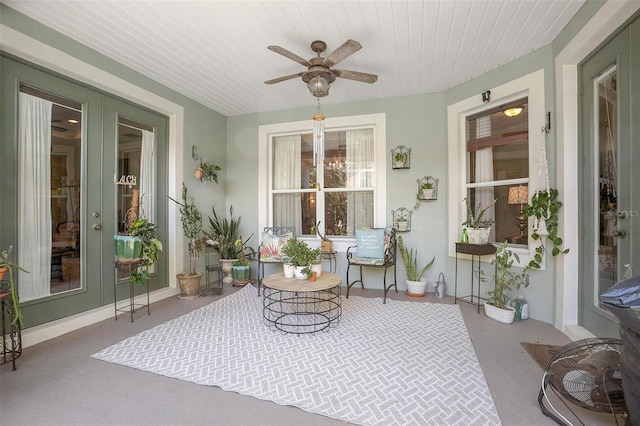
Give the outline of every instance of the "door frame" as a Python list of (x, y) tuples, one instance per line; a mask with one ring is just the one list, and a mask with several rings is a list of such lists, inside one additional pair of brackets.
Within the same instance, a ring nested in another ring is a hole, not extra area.
[[(167, 193), (173, 197), (180, 193), (182, 188), (184, 140), (184, 107), (162, 96), (147, 90), (56, 48), (24, 34), (4, 24), (0, 24), (0, 33), (2, 33), (1, 47), (6, 52), (34, 64), (63, 75), (167, 116), (169, 120), (167, 163)], [(22, 347), (28, 347), (97, 322), (113, 317), (113, 306), (103, 306), (96, 309), (70, 317), (24, 330), (22, 334)], [(171, 278), (184, 269), (184, 257), (180, 253), (186, 253), (186, 244), (181, 237), (180, 221), (176, 209), (169, 208), (167, 214), (167, 239), (166, 243), (169, 286), (151, 293), (150, 298), (152, 303), (175, 295), (179, 292), (176, 281)]]
[(556, 108), (555, 120), (556, 143), (554, 152), (556, 160), (555, 172), (557, 185), (564, 198), (560, 216), (559, 228), (564, 238), (565, 246), (575, 248), (558, 260), (555, 276), (555, 315), (554, 326), (560, 330), (573, 340), (594, 337), (588, 330), (578, 325), (580, 296), (578, 278), (579, 274), (578, 245), (579, 226), (575, 218), (579, 215), (578, 190), (579, 164), (577, 156), (579, 127), (579, 80), (578, 65), (640, 10), (640, 3), (607, 1), (566, 45), (555, 58)]

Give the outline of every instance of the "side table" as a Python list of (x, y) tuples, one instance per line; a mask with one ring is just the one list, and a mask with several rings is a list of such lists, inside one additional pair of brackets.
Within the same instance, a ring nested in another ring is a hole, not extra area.
[(337, 268), (337, 259), (336, 257), (337, 251), (333, 250), (329, 251), (322, 251), (321, 254), (323, 261), (324, 259), (329, 260), (330, 272), (335, 273)]
[[(149, 283), (146, 279), (146, 289), (147, 303), (145, 304), (135, 303), (135, 298), (134, 283), (129, 279), (129, 304), (125, 306), (118, 308), (117, 291), (118, 276), (117, 272), (114, 281), (114, 302), (115, 320), (118, 320), (118, 312), (126, 312), (130, 313), (131, 322), (135, 321), (134, 320), (133, 314), (137, 311), (146, 307), (147, 309), (148, 315), (150, 315)], [(122, 269), (129, 272), (129, 278), (133, 269), (141, 266), (141, 260), (127, 261), (118, 260), (113, 263), (116, 270)]]
[[(456, 263), (454, 299), (454, 303), (461, 301), (475, 305), (479, 314), (482, 301), (487, 299), (480, 296), (480, 277), (475, 277), (475, 262), (477, 257), (478, 266), (479, 268), (481, 261), (481, 257), (484, 255), (490, 255), (496, 253), (496, 247), (491, 244), (480, 244), (456, 243)], [(470, 295), (458, 297), (457, 293), (458, 275), (458, 253), (471, 255), (471, 291)], [(474, 280), (476, 283), (477, 290), (474, 294)]]
[(12, 299), (12, 295), (10, 291), (5, 291), (4, 284), (9, 284), (9, 281), (3, 281), (0, 287), (0, 293), (2, 337), (2, 357), (1, 364), (12, 361), (12, 370), (16, 371), (16, 359), (20, 357), (22, 352), (21, 327), (19, 323), (12, 324), (14, 317), (14, 312)]

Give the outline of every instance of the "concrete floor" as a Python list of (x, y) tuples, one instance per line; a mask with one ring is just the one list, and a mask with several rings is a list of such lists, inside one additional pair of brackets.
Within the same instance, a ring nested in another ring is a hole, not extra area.
[[(152, 305), (150, 317), (145, 311), (136, 313), (135, 322), (131, 323), (126, 315), (117, 320), (107, 320), (25, 349), (17, 362), (18, 370), (12, 372), (10, 363), (1, 366), (0, 401), (0, 424), (5, 425), (302, 425), (337, 425), (343, 422), (288, 406), (283, 406), (211, 387), (198, 385), (93, 359), (89, 355), (121, 340), (212, 302), (238, 289), (226, 286), (223, 295), (197, 298), (193, 300), (166, 299)], [(537, 402), (543, 371), (521, 346), (520, 342), (536, 342), (553, 345), (565, 345), (569, 339), (550, 325), (530, 319), (506, 326), (488, 318), (474, 306), (462, 302), (461, 309), (473, 344), (503, 425), (551, 425), (556, 424), (542, 414)], [(612, 415), (592, 415), (588, 412), (579, 414), (585, 424), (604, 425), (616, 423)], [(382, 297), (382, 291), (353, 289), (350, 294), (367, 297)], [(436, 299), (432, 292), (425, 298), (411, 300), (453, 304), (453, 298)], [(403, 292), (389, 296), (401, 300), (409, 299)]]

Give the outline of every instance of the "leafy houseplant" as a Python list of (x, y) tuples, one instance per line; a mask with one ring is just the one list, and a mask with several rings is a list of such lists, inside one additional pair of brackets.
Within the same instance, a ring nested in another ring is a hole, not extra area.
[(14, 269), (29, 273), (25, 269), (10, 259), (10, 257), (13, 247), (9, 246), (8, 250), (3, 250), (0, 255), (0, 281), (4, 279), (5, 274), (8, 272), (9, 276), (10, 290), (14, 314), (14, 318), (11, 325), (17, 324), (22, 325), (23, 315), (20, 308), (17, 292), (13, 276)]
[[(563, 240), (558, 234), (558, 229), (559, 211), (563, 204), (558, 199), (558, 189), (550, 189), (536, 192), (532, 197), (530, 203), (524, 207), (523, 211), (529, 217), (535, 217), (535, 222), (534, 231), (530, 236), (535, 240), (540, 240), (542, 236), (548, 233), (547, 239), (553, 244), (552, 256), (569, 253), (569, 249), (562, 249)], [(534, 257), (525, 268), (529, 269), (539, 269), (545, 249), (544, 245), (540, 245), (535, 251)], [(542, 232), (544, 228), (547, 232)]]
[(131, 225), (126, 233), (127, 235), (139, 238), (142, 249), (141, 261), (142, 271), (137, 268), (132, 269), (130, 279), (134, 284), (142, 285), (144, 280), (150, 279), (150, 275), (148, 269), (152, 265), (159, 259), (159, 254), (163, 247), (162, 243), (158, 238), (157, 229), (157, 225), (149, 221), (145, 218), (137, 218)]
[(230, 208), (230, 219), (218, 217), (215, 207), (212, 208), (213, 217), (209, 217), (210, 230), (207, 235), (212, 242), (213, 247), (223, 260), (237, 259), (241, 249), (246, 241), (239, 245), (237, 243), (239, 236), (239, 228), (241, 221), (241, 217), (234, 218), (233, 211), (233, 205)]
[(475, 209), (472, 209), (469, 199), (465, 197), (466, 208), (467, 210), (467, 220), (461, 224), (467, 227), (467, 233), (470, 244), (486, 244), (488, 241), (492, 222), (493, 224), (493, 219), (485, 219), (486, 212), (496, 204), (497, 198), (493, 200), (490, 204), (483, 208), (481, 204), (478, 204)]
[(312, 249), (303, 241), (292, 238), (282, 247), (282, 252), (286, 259), (286, 262), (292, 265), (296, 268), (296, 277), (301, 279), (308, 278), (310, 274), (309, 266), (314, 263), (317, 263), (321, 256), (321, 248)]
[[(424, 295), (426, 287), (426, 281), (421, 278), (427, 270), (432, 266), (435, 260), (435, 255), (428, 264), (421, 269), (419, 269), (417, 259), (417, 249), (414, 254), (414, 249), (405, 247), (402, 236), (398, 236), (398, 245), (403, 262), (407, 275), (407, 280), (408, 294), (413, 295), (420, 296)], [(409, 283), (413, 282), (422, 284)]]
[(415, 209), (419, 208), (421, 200), (430, 200), (434, 199), (434, 187), (432, 182), (422, 182), (419, 186), (418, 190), (416, 194), (416, 202), (414, 206), (414, 210)]
[(202, 180), (203, 179), (209, 182), (213, 182), (218, 183), (218, 177), (217, 173), (222, 169), (218, 166), (204, 162), (196, 169), (194, 176), (198, 179)]
[[(491, 265), (495, 265), (494, 285), (493, 289), (487, 292), (488, 299), (485, 305), (485, 313), (490, 317), (499, 321), (509, 323), (513, 322), (513, 317), (511, 314), (516, 312), (513, 308), (507, 305), (509, 300), (508, 292), (523, 287), (529, 287), (529, 276), (526, 268), (522, 273), (517, 273), (512, 269), (515, 260), (519, 262), (519, 256), (508, 248), (508, 242), (506, 241), (498, 247)], [(502, 318), (503, 313), (498, 313), (494, 316), (493, 311), (487, 304), (499, 309), (509, 311), (510, 320), (504, 321)], [(484, 272), (479, 266), (474, 272), (481, 281), (487, 281)]]
[(407, 162), (409, 153), (407, 152), (396, 152), (394, 155), (394, 166), (397, 168), (405, 167), (406, 163)]
[(189, 239), (188, 251), (190, 260), (189, 265), (189, 271), (177, 274), (177, 278), (181, 289), (181, 298), (194, 298), (199, 296), (199, 289), (202, 273), (194, 270), (199, 253), (204, 247), (203, 239), (199, 237), (202, 231), (202, 216), (195, 204), (193, 197), (188, 198), (188, 190), (183, 181), (181, 197), (182, 197), (182, 202), (176, 200), (170, 197), (168, 198), (180, 206), (181, 219), (184, 236)]

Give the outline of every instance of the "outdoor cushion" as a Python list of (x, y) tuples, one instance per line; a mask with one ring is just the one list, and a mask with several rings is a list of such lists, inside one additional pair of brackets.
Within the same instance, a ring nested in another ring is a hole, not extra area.
[(262, 243), (260, 247), (260, 262), (271, 263), (269, 262), (278, 263), (283, 261), (281, 252), (282, 248), (286, 243), (288, 239), (293, 238), (293, 233), (288, 233), (280, 235), (274, 235), (268, 231), (262, 234)]

